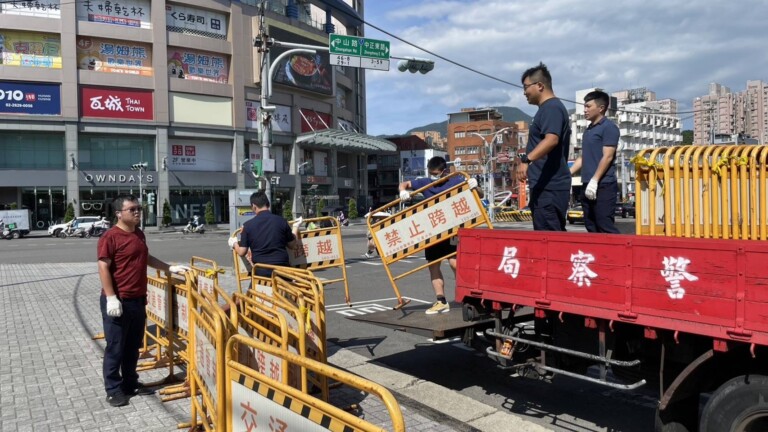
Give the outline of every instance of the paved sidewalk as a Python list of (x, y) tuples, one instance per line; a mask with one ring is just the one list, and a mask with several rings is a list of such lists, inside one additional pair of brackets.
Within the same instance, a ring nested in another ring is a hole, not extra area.
[[(102, 330), (98, 301), (99, 282), (95, 263), (70, 264), (0, 265), (0, 348), (0, 431), (173, 431), (178, 423), (189, 421), (189, 398), (162, 404), (158, 395), (132, 398), (128, 407), (111, 408), (105, 400), (101, 371), (104, 340), (91, 341), (91, 337)], [(333, 390), (332, 395), (339, 406), (352, 401), (359, 403), (366, 419), (387, 428), (387, 412), (377, 400), (348, 389), (344, 391)], [(456, 429), (442, 425), (402, 406), (408, 429), (416, 431), (441, 431), (472, 430), (468, 428)], [(141, 372), (142, 381), (153, 381), (163, 378), (163, 372)]]

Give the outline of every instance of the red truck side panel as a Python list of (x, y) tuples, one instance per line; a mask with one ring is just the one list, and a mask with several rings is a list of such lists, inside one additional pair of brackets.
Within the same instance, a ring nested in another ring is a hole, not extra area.
[(764, 242), (740, 240), (717, 240), (596, 234), (470, 229), (460, 231), (456, 297), (459, 302), (471, 297), (633, 323), (640, 325), (768, 345), (768, 247)]

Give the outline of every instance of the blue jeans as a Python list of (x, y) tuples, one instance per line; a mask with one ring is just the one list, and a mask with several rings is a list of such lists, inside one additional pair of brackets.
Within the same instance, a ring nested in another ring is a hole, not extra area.
[(145, 298), (129, 299), (121, 300), (123, 313), (120, 317), (109, 317), (106, 312), (106, 297), (101, 294), (100, 301), (106, 345), (103, 362), (103, 372), (105, 388), (107, 395), (113, 395), (122, 391), (127, 393), (134, 389), (138, 386), (138, 374), (136, 370), (139, 354), (142, 344), (146, 320)]
[[(588, 200), (582, 192), (581, 197), (581, 201), (584, 214), (584, 220), (585, 226), (588, 232), (599, 233), (605, 233), (620, 234), (619, 230), (615, 227), (615, 210), (618, 188), (616, 183), (601, 184), (598, 185), (596, 200)], [(587, 184), (583, 184), (582, 191), (586, 190)]]
[(570, 194), (568, 190), (558, 191), (538, 190), (532, 189), (529, 204), (532, 214), (534, 231), (566, 231), (566, 216)]

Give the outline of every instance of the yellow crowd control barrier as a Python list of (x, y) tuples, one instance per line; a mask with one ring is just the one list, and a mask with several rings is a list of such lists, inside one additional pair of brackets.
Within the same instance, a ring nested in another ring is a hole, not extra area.
[[(393, 213), (392, 216), (373, 221), (371, 216), (366, 220), (399, 303), (394, 308), (399, 309), (411, 301), (402, 297), (397, 285), (398, 280), (427, 267), (429, 262), (399, 275), (393, 273), (392, 264), (397, 262), (442, 241), (450, 241), (456, 237), (460, 228), (469, 228), (482, 225), (492, 228), (492, 224), (476, 191), (469, 188), (467, 181), (470, 177), (460, 171), (447, 176), (413, 192), (414, 195), (441, 183), (455, 176), (462, 176), (465, 181), (439, 194), (397, 212), (401, 200), (396, 200), (371, 212), (371, 215), (381, 212)], [(439, 261), (455, 257), (456, 251), (440, 258)]]
[[(341, 272), (341, 277), (333, 279), (326, 279), (322, 282), (326, 285), (333, 283), (340, 282), (344, 285), (346, 303), (350, 303), (349, 289), (345, 263), (345, 259), (340, 225), (334, 217), (317, 217), (303, 220), (305, 225), (314, 222), (321, 227), (310, 230), (303, 230), (299, 232), (300, 247), (296, 249), (288, 248), (289, 266), (296, 268), (316, 271), (321, 270), (338, 268)], [(233, 252), (233, 260), (239, 291), (244, 293), (243, 283), (250, 280), (251, 270), (253, 263)], [(241, 228), (232, 233), (232, 237), (237, 237), (243, 229)], [(296, 221), (289, 221), (290, 225)]]
[(227, 431), (240, 432), (259, 430), (286, 431), (312, 431), (329, 430), (335, 432), (380, 432), (386, 430), (381, 427), (295, 389), (237, 361), (237, 356), (245, 347), (265, 353), (310, 371), (316, 375), (340, 382), (350, 387), (377, 397), (387, 410), (391, 424), (391, 430), (395, 432), (405, 432), (405, 425), (399, 405), (389, 391), (381, 386), (330, 366), (280, 349), (269, 344), (236, 334), (227, 342), (226, 357), (226, 401), (225, 410)]
[(503, 222), (511, 222), (532, 221), (532, 213), (529, 211), (514, 210), (510, 211), (495, 212), (495, 217), (496, 221)]
[(768, 194), (768, 147), (744, 145), (681, 146), (642, 150), (632, 161), (636, 167), (636, 233), (643, 235), (666, 235), (670, 236), (725, 239), (755, 239), (766, 240), (768, 236), (767, 210)]

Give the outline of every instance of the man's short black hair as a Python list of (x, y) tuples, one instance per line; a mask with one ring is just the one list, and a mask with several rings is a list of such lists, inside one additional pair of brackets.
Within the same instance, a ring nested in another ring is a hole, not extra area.
[(250, 203), (258, 208), (270, 208), (270, 202), (265, 192), (261, 191), (253, 193), (250, 197)]
[(588, 93), (584, 98), (584, 102), (586, 103), (594, 100), (597, 105), (605, 107), (605, 111), (607, 111), (610, 105), (610, 98), (608, 94), (600, 90), (596, 90)]
[(552, 90), (552, 80), (550, 72), (548, 70), (547, 66), (541, 62), (536, 66), (528, 69), (522, 74), (521, 79), (521, 83), (523, 83), (527, 77), (532, 83), (540, 82), (545, 88)]
[(138, 202), (137, 197), (131, 194), (119, 194), (113, 199), (111, 204), (114, 212), (122, 212), (123, 208), (125, 202)]
[(447, 168), (447, 163), (444, 158), (439, 156), (435, 156), (428, 161), (427, 167), (428, 171), (432, 171), (437, 170), (443, 171)]

